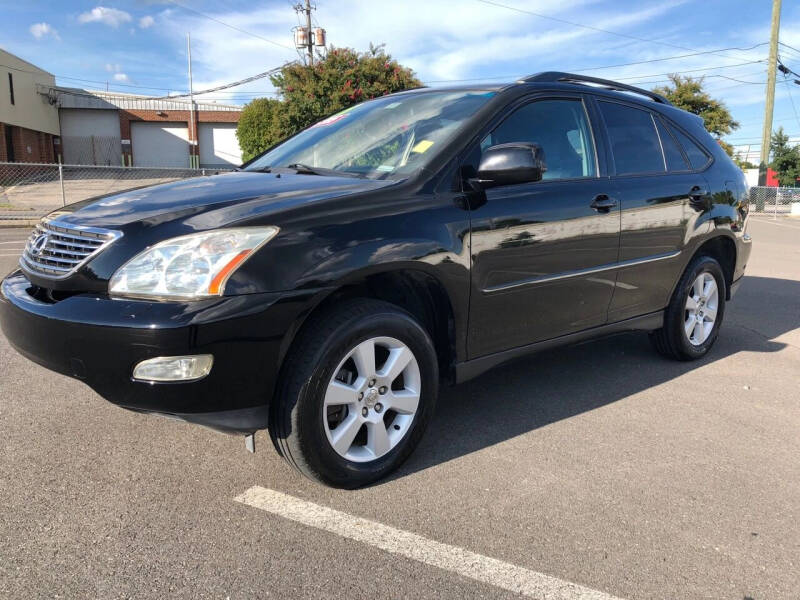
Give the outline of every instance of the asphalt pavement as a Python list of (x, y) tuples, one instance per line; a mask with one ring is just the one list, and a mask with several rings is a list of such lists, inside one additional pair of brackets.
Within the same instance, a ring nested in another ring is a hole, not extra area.
[[(746, 279), (727, 310), (719, 342), (705, 359), (692, 363), (670, 362), (653, 353), (644, 333), (626, 334), (522, 359), (442, 393), (436, 417), (418, 449), (394, 477), (359, 491), (330, 490), (300, 477), (277, 457), (265, 432), (256, 436), (257, 453), (246, 453), (243, 440), (167, 419), (131, 413), (108, 404), (80, 382), (46, 371), (16, 354), (0, 336), (0, 598), (459, 598), (541, 597), (582, 598), (668, 598), (797, 599), (800, 587), (800, 220), (754, 218), (749, 222), (754, 244)], [(0, 272), (12, 270), (28, 231), (0, 228)]]

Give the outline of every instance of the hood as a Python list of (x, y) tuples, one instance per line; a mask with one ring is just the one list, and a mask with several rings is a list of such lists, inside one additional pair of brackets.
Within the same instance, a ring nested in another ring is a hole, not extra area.
[(73, 204), (50, 215), (72, 224), (123, 230), (133, 223), (152, 226), (180, 220), (193, 228), (206, 229), (223, 226), (245, 219), (268, 214), (298, 205), (382, 188), (397, 182), (390, 180), (377, 180), (280, 173), (235, 172), (230, 174), (199, 177), (122, 192)]

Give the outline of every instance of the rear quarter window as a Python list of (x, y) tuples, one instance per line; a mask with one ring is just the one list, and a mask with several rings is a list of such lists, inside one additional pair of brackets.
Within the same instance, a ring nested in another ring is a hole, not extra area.
[(695, 142), (680, 130), (675, 127), (671, 126), (669, 128), (683, 148), (693, 170), (698, 170), (704, 168), (710, 160), (710, 155)]
[(672, 172), (681, 171), (687, 171), (689, 166), (676, 141), (673, 136), (659, 118), (655, 118), (659, 135), (664, 153), (668, 171)]

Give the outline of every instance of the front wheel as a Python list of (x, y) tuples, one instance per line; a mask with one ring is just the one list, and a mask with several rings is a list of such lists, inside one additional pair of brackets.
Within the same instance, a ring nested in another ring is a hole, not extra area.
[(362, 486), (386, 475), (402, 463), (417, 445), (432, 414), (438, 387), (437, 358), (429, 335), (411, 315), (388, 303), (364, 299), (347, 301), (335, 308), (311, 317), (287, 356), (283, 384), (272, 404), (270, 434), (279, 453), (293, 466), (308, 477), (331, 486), (349, 488)]
[(679, 360), (695, 360), (705, 355), (716, 341), (722, 321), (725, 307), (726, 287), (724, 275), (717, 260), (709, 256), (699, 256), (690, 263), (678, 284), (669, 305), (665, 311), (663, 327), (649, 334), (654, 346), (658, 352), (667, 357)]

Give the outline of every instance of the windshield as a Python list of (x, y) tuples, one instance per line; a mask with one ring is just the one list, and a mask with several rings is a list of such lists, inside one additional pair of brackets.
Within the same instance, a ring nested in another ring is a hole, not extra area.
[(459, 130), (463, 122), (470, 117), (493, 96), (494, 92), (474, 91), (460, 92), (426, 92), (380, 98), (351, 107), (321, 121), (274, 148), (244, 168), (249, 171), (287, 167), (315, 168), (376, 179), (403, 177), (424, 167), (435, 152)]

